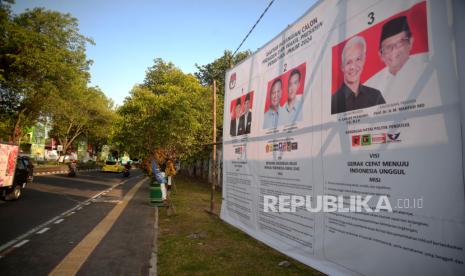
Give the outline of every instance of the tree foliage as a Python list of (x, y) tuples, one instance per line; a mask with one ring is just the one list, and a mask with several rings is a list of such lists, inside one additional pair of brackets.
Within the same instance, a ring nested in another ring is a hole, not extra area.
[(67, 94), (78, 83), (87, 82), (89, 78), (88, 68), (92, 61), (86, 59), (85, 49), (86, 43), (94, 43), (89, 39), (80, 34), (77, 20), (70, 15), (38, 8), (27, 10), (21, 14), (12, 16), (8, 5), (2, 3), (0, 17), (2, 21), (0, 32), (0, 118), (2, 122), (0, 126), (0, 136), (10, 135), (15, 138), (21, 128), (32, 125), (47, 109), (53, 101)]
[(50, 115), (52, 123), (52, 130), (50, 134), (57, 139), (59, 143), (63, 146), (63, 152), (66, 153), (70, 145), (79, 137), (84, 135), (96, 142), (109, 139), (111, 134), (108, 130), (110, 130), (115, 119), (115, 114), (112, 109), (112, 103), (99, 88), (93, 87), (87, 87), (85, 83), (81, 83), (71, 87), (71, 91), (62, 97), (55, 100), (50, 108)]
[(231, 50), (225, 50), (222, 57), (216, 59), (212, 62), (208, 64), (204, 65), (200, 65), (196, 64), (198, 71), (194, 74), (198, 78), (202, 85), (210, 86), (213, 85), (213, 81), (216, 80), (217, 86), (217, 91), (219, 95), (224, 96), (224, 92), (225, 76), (227, 70), (228, 70), (248, 57), (252, 54), (250, 50), (239, 52), (233, 57)]
[(197, 79), (191, 74), (185, 74), (171, 63), (156, 58), (153, 66), (148, 70), (143, 84), (135, 86), (124, 103), (117, 111), (120, 116), (116, 128), (114, 140), (132, 155), (142, 157), (153, 153), (157, 150), (162, 150), (172, 158), (185, 158), (202, 152), (204, 144), (208, 142), (211, 137), (211, 93), (209, 89), (201, 85)]

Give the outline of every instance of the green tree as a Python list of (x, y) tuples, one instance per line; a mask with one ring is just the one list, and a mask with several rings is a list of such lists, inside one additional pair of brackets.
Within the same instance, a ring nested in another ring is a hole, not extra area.
[(192, 84), (196, 83), (193, 76), (190, 74), (185, 74), (171, 62), (166, 62), (159, 58), (154, 59), (154, 65), (148, 68), (142, 87), (144, 87), (156, 94), (162, 94), (169, 93), (169, 90), (175, 87), (187, 87)]
[(77, 138), (84, 135), (94, 141), (100, 141), (109, 139), (111, 133), (108, 130), (112, 128), (112, 124), (115, 119), (115, 114), (112, 108), (112, 101), (108, 99), (100, 89), (95, 87), (86, 87), (85, 82), (80, 85), (73, 86), (70, 92), (55, 100), (50, 108), (50, 116), (52, 123), (52, 127), (51, 136), (55, 137), (63, 147), (63, 153), (66, 153), (68, 149)]
[(201, 85), (197, 79), (191, 74), (185, 74), (171, 63), (156, 58), (153, 66), (148, 71), (143, 84), (134, 87), (129, 96), (118, 110), (119, 118), (116, 129), (114, 139), (123, 149), (128, 151), (131, 155), (146, 156), (158, 149), (165, 151), (173, 158), (186, 158), (202, 152), (204, 144), (211, 140), (211, 93), (209, 89)]
[(93, 43), (91, 39), (85, 37), (79, 33), (77, 19), (68, 14), (64, 14), (39, 8), (28, 10), (16, 16), (11, 16), (6, 5), (2, 4), (1, 21), (2, 19), (0, 54), (0, 118), (2, 122), (0, 126), (0, 134), (10, 134), (15, 141), (19, 130), (34, 123), (37, 119), (55, 99), (66, 93), (79, 83), (89, 81), (88, 67), (92, 62), (86, 59), (85, 50), (86, 43)]

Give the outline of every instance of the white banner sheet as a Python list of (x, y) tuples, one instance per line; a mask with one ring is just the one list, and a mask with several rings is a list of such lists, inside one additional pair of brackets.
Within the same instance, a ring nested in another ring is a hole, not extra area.
[[(332, 1), (319, 2), (303, 16), (253, 55), (226, 73), (224, 113), (223, 196), (221, 218), (257, 239), (306, 264), (330, 275), (465, 275), (465, 201), (462, 154), (460, 82), (456, 55), (455, 20), (454, 1)], [(341, 206), (349, 207), (350, 198), (371, 197), (367, 204), (372, 210), (328, 211), (311, 209), (301, 204), (295, 209), (279, 209), (285, 202), (271, 200), (282, 196), (311, 198), (313, 207), (318, 197), (335, 196), (344, 200)], [(389, 208), (376, 212), (380, 198), (388, 201)], [(276, 212), (267, 203), (275, 204)]]

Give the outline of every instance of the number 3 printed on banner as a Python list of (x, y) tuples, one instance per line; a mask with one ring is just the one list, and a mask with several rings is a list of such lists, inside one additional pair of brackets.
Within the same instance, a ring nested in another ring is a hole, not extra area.
[(368, 15), (369, 21), (368, 20), (368, 25), (374, 24), (372, 23), (375, 21), (374, 12), (370, 12)]

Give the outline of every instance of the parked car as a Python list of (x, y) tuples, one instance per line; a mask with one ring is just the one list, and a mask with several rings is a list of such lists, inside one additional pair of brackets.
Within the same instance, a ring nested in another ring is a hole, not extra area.
[(123, 171), (124, 170), (124, 166), (122, 166), (119, 162), (115, 161), (106, 161), (105, 164), (102, 169), (103, 172), (116, 172), (118, 173)]

